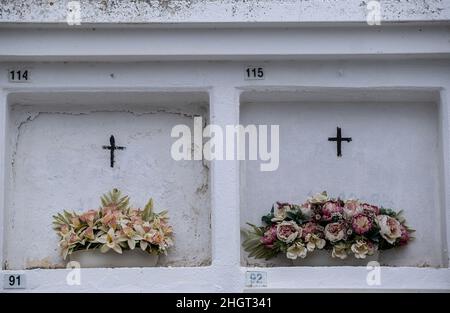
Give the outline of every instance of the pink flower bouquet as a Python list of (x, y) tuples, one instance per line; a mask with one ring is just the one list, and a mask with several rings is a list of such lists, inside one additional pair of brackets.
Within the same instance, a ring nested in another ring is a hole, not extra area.
[(346, 259), (350, 254), (356, 258), (363, 259), (373, 254), (378, 250), (384, 250), (405, 245), (412, 239), (411, 233), (415, 231), (406, 226), (405, 221), (400, 212), (396, 213), (393, 210), (376, 206), (352, 199), (346, 200), (329, 198), (325, 191), (308, 199), (305, 203), (300, 205), (285, 203), (276, 203), (269, 214), (262, 217), (262, 221), (266, 225), (260, 227), (250, 224), (251, 229), (246, 232), (246, 238), (243, 244), (244, 250), (248, 252), (250, 257), (269, 259), (281, 253), (285, 254), (288, 259), (304, 258), (315, 250), (329, 250), (333, 258)]
[(60, 245), (64, 260), (69, 255), (78, 250), (97, 249), (104, 253), (111, 250), (121, 254), (123, 250), (132, 250), (138, 247), (145, 252), (152, 254), (166, 254), (169, 247), (173, 245), (172, 228), (168, 223), (167, 210), (156, 214), (153, 210), (153, 199), (149, 201), (143, 210), (129, 206), (129, 196), (122, 196), (119, 190), (115, 189), (101, 198), (101, 207), (97, 210), (90, 210), (80, 213), (64, 211), (54, 216), (54, 228), (60, 239)]

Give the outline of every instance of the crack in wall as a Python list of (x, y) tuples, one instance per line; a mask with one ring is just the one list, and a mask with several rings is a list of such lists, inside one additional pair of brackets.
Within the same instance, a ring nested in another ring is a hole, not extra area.
[[(138, 112), (131, 110), (91, 110), (83, 112), (54, 111), (49, 111), (27, 112), (28, 116), (24, 119), (18, 122), (18, 126), (16, 128), (16, 136), (13, 150), (11, 153), (11, 162), (12, 184), (13, 189), (16, 183), (16, 164), (17, 152), (19, 148), (20, 136), (21, 136), (23, 127), (27, 124), (35, 120), (40, 116), (47, 114), (52, 115), (63, 115), (78, 116), (94, 114), (99, 113), (120, 113), (131, 114), (137, 117), (148, 115), (161, 114), (171, 114), (189, 118), (199, 117), (200, 116), (204, 118), (202, 129), (202, 133), (207, 124), (207, 117), (203, 116), (203, 114), (199, 114), (163, 109), (155, 109), (157, 110), (149, 111)], [(207, 161), (202, 157), (202, 165), (208, 174), (209, 171), (209, 165)], [(205, 179), (208, 181), (208, 178)]]
[(24, 125), (36, 119), (40, 114), (40, 112), (35, 112), (35, 113), (28, 115), (26, 119), (19, 122), (18, 126), (16, 127), (17, 131), (17, 132), (14, 144), (14, 148), (11, 154), (11, 167), (12, 175), (13, 185), (15, 185), (15, 176), (16, 178), (15, 171), (15, 165), (20, 135), (21, 135), (21, 131)]

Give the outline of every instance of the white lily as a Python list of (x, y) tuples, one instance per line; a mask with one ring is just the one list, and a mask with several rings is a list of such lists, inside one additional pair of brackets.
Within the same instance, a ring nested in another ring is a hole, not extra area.
[(348, 256), (347, 252), (348, 250), (348, 246), (344, 243), (339, 243), (333, 246), (332, 255), (333, 258), (346, 259)]
[(307, 255), (307, 249), (304, 244), (300, 242), (296, 242), (289, 247), (286, 254), (287, 258), (295, 260), (296, 259), (299, 257), (301, 258), (305, 258)]
[(317, 248), (318, 249), (323, 249), (326, 243), (326, 241), (315, 234), (308, 234), (305, 239), (307, 243), (307, 248), (309, 252), (313, 251)]
[(105, 253), (110, 250), (108, 249), (112, 249), (115, 251), (120, 254), (122, 253), (122, 249), (120, 245), (120, 241), (121, 242), (127, 241), (127, 239), (123, 237), (119, 236), (116, 235), (113, 228), (110, 228), (106, 235), (105, 234), (97, 238), (97, 242), (102, 243), (101, 252)]

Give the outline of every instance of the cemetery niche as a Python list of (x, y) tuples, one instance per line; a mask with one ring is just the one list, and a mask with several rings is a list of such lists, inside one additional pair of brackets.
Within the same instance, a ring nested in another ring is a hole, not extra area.
[[(241, 96), (240, 111), (240, 125), (279, 125), (279, 168), (275, 171), (261, 171), (258, 162), (247, 160), (240, 162), (240, 174), (241, 266), (366, 266), (368, 261), (375, 260), (384, 266), (447, 267), (447, 258), (442, 247), (445, 243), (445, 229), (441, 222), (445, 215), (443, 203), (443, 163), (439, 124), (439, 107), (436, 94), (430, 91), (383, 89), (322, 88), (316, 87), (266, 91), (244, 91)], [(362, 217), (351, 222), (345, 216), (351, 201), (359, 202), (355, 209), (365, 211), (364, 204), (378, 208), (378, 212), (369, 221)], [(353, 223), (345, 231), (362, 231), (363, 237), (370, 233), (376, 236), (367, 241), (358, 234), (346, 234), (338, 241), (335, 236), (344, 229), (326, 230), (328, 224)], [(308, 207), (320, 213), (319, 228), (324, 230), (311, 232), (310, 221), (318, 216), (308, 216)], [(318, 207), (307, 206), (325, 189), (328, 193), (327, 200)], [(392, 239), (381, 234), (389, 223)], [(295, 235), (298, 244), (293, 248), (289, 240)], [(326, 212), (332, 213), (328, 222)]]
[[(95, 92), (67, 92), (13, 93), (8, 96), (8, 154), (9, 158), (6, 217), (4, 249), (6, 254), (3, 269), (63, 268), (69, 260), (78, 260), (60, 245), (67, 227), (74, 227), (78, 235), (99, 237), (89, 247), (90, 252), (103, 250), (106, 259), (97, 264), (85, 259), (86, 267), (198, 266), (210, 265), (211, 260), (211, 242), (209, 176), (209, 164), (201, 160), (175, 161), (171, 156), (171, 131), (174, 126), (182, 124), (192, 127), (194, 117), (200, 116), (207, 121), (209, 105), (208, 93), (194, 92), (99, 91)], [(151, 260), (142, 254), (130, 262), (125, 254), (130, 252), (139, 253), (138, 249), (158, 258)], [(111, 200), (119, 189), (127, 202), (125, 207)], [(72, 252), (88, 248), (89, 241), (74, 237), (78, 245)], [(142, 227), (134, 227), (127, 238), (128, 227), (139, 218), (143, 219)], [(100, 196), (109, 191), (109, 195), (100, 202)], [(163, 238), (149, 237), (156, 234), (165, 234)], [(52, 231), (54, 220), (59, 234)], [(96, 224), (91, 226), (91, 212)], [(117, 225), (118, 220), (131, 222)]]

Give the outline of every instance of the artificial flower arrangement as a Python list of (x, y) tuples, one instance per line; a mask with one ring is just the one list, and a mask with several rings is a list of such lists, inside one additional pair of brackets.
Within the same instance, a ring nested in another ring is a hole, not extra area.
[(76, 251), (98, 249), (103, 253), (112, 250), (120, 254), (125, 250), (132, 250), (138, 247), (143, 251), (155, 255), (166, 254), (169, 247), (173, 245), (172, 228), (168, 223), (167, 210), (156, 214), (153, 210), (153, 199), (149, 201), (143, 210), (129, 206), (129, 196), (122, 196), (120, 190), (115, 189), (101, 197), (101, 207), (97, 210), (90, 210), (80, 213), (64, 211), (54, 216), (54, 228), (60, 238), (59, 244), (64, 258)]
[(252, 228), (245, 233), (247, 237), (243, 243), (244, 250), (248, 252), (250, 257), (269, 259), (274, 257), (280, 253), (284, 253), (288, 259), (304, 258), (310, 253), (316, 250), (330, 250), (332, 258), (346, 259), (349, 254), (353, 254), (355, 258), (362, 259), (374, 254), (377, 250), (384, 250), (405, 245), (412, 239), (411, 233), (415, 231), (407, 227), (401, 211), (397, 213), (393, 210), (368, 204), (354, 199), (346, 200), (329, 198), (326, 191), (309, 198), (305, 203), (300, 205), (285, 203), (276, 203), (269, 214), (261, 218), (265, 226), (259, 227), (248, 223)]

